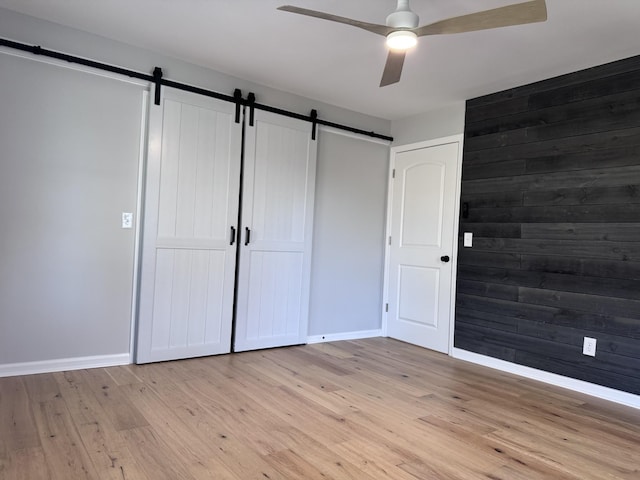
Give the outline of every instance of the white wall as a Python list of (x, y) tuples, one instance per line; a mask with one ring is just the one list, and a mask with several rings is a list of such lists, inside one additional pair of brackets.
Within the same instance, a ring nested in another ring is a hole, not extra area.
[[(121, 357), (129, 353), (130, 310), (132, 299), (132, 273), (135, 269), (131, 233), (117, 229), (104, 236), (97, 226), (81, 241), (82, 249), (74, 241), (74, 235), (87, 232), (82, 223), (77, 229), (66, 231), (65, 250), (73, 262), (84, 262), (82, 251), (88, 251), (89, 237), (95, 239), (100, 265), (94, 265), (95, 278), (108, 278), (108, 288), (101, 292), (100, 286), (74, 278), (74, 282), (54, 282), (55, 275), (47, 277), (46, 286), (66, 289), (65, 301), (42, 286), (29, 290), (29, 277), (38, 278), (40, 270), (65, 257), (55, 258), (55, 251), (42, 247), (40, 258), (30, 258), (26, 248), (21, 252), (19, 234), (12, 240), (14, 249), (1, 257), (0, 282), (11, 304), (0, 320), (0, 374), (19, 373), (35, 362), (39, 366), (31, 370), (90, 366), (91, 361), (79, 362), (81, 357)], [(384, 250), (378, 241), (384, 225), (387, 149), (374, 144), (375, 155), (368, 143), (357, 140), (344, 141), (335, 134), (323, 134), (318, 160), (321, 169), (316, 202), (322, 209), (313, 247), (319, 256), (314, 259), (318, 273), (315, 278), (311, 331), (315, 334), (358, 331), (379, 326), (379, 287)], [(25, 107), (22, 124), (15, 122), (17, 137), (26, 148), (20, 154), (33, 156), (37, 164), (45, 161), (52, 143), (60, 147), (56, 154), (63, 163), (66, 149), (85, 148), (86, 165), (80, 161), (70, 164), (67, 178), (77, 186), (104, 194), (103, 199), (84, 204), (81, 197), (69, 203), (66, 209), (52, 203), (50, 209), (30, 218), (31, 230), (46, 238), (54, 234), (63, 239), (65, 231), (57, 217), (78, 218), (78, 213), (97, 208), (105, 215), (134, 210), (130, 203), (136, 196), (137, 158), (109, 150), (104, 146), (124, 147), (119, 139), (125, 134), (135, 138), (140, 132), (126, 122), (121, 125), (128, 133), (107, 134), (97, 123), (79, 121), (64, 114), (66, 101), (74, 96), (73, 85), (57, 94), (25, 81), (19, 104)], [(0, 8), (0, 37), (150, 73), (155, 66), (162, 67), (167, 78), (230, 94), (237, 88), (255, 93), (259, 102), (303, 113), (317, 109), (321, 118), (384, 134), (390, 134), (391, 121), (364, 115), (241, 80), (172, 58)], [(373, 234), (365, 249), (354, 242), (337, 245), (331, 228), (342, 222), (348, 234), (351, 226), (347, 219), (361, 218), (360, 231)], [(60, 199), (69, 192), (63, 178), (56, 178), (56, 185), (48, 185), (48, 178), (56, 173), (37, 168), (42, 182), (26, 183), (21, 194), (33, 204), (42, 185), (55, 189)], [(327, 306), (340, 295), (343, 302), (352, 291), (355, 299), (346, 315), (336, 317)], [(0, 175), (10, 186), (13, 165), (8, 159), (6, 142), (0, 144)], [(37, 321), (26, 324), (16, 321), (20, 304), (39, 309)], [(3, 212), (3, 225), (12, 225), (19, 210), (13, 211), (10, 206), (21, 199), (10, 198)], [(106, 305), (96, 301), (95, 294), (116, 298), (105, 311), (90, 313), (92, 307)], [(338, 204), (333, 201), (335, 193), (344, 188), (344, 179), (349, 179), (350, 198)], [(122, 167), (114, 174), (103, 170), (105, 151)], [(0, 91), (9, 99), (16, 90), (16, 79), (11, 82), (0, 82)], [(95, 95), (97, 104), (91, 111), (98, 122), (102, 110), (98, 103), (112, 97)], [(30, 79), (46, 83), (56, 75), (49, 70)], [(350, 279), (339, 291), (331, 284), (332, 280)], [(125, 115), (132, 123), (139, 120), (141, 109)], [(79, 302), (84, 309), (75, 309), (72, 322), (64, 308), (75, 308)], [(337, 254), (358, 262), (335, 262)], [(37, 134), (42, 130), (62, 133), (49, 136)], [(45, 315), (46, 309), (57, 310), (56, 315)], [(97, 80), (88, 87), (104, 88)], [(129, 107), (138, 109), (139, 103), (129, 102)], [(27, 94), (31, 90), (39, 92), (32, 98)], [(13, 278), (24, 273), (17, 284)], [(350, 161), (341, 166), (340, 158)], [(11, 258), (11, 268), (7, 267), (7, 258)]]
[(323, 129), (319, 134), (313, 253), (311, 285), (309, 336), (317, 336), (343, 334), (381, 329), (381, 315), (385, 218), (389, 152), (388, 145), (334, 133)]
[(121, 229), (121, 212), (136, 212), (143, 106), (146, 87), (0, 52), (0, 223), (3, 227), (0, 242), (0, 365), (50, 361), (56, 359), (120, 355), (127, 359), (130, 346), (134, 267), (134, 229)]
[(394, 138), (393, 145), (403, 145), (436, 139), (440, 138), (464, 133), (465, 113), (465, 103), (461, 102), (421, 114), (392, 121), (391, 134)]

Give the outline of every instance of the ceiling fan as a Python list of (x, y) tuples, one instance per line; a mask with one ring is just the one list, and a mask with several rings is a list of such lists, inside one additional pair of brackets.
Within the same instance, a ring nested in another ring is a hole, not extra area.
[(397, 9), (386, 18), (386, 25), (374, 24), (322, 12), (289, 5), (279, 6), (278, 10), (314, 17), (353, 26), (386, 37), (389, 53), (381, 80), (380, 87), (396, 83), (400, 80), (406, 52), (410, 48), (416, 45), (419, 36), (460, 33), (540, 22), (544, 22), (547, 18), (547, 12), (545, 0), (534, 0), (447, 19), (419, 27), (419, 17), (409, 8), (409, 0), (397, 0)]

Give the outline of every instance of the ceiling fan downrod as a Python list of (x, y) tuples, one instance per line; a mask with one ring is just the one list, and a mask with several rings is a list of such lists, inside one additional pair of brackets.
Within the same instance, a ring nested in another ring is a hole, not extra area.
[(387, 17), (386, 21), (386, 25), (392, 28), (405, 29), (412, 29), (417, 27), (419, 23), (419, 17), (410, 9), (409, 0), (398, 0), (396, 10)]

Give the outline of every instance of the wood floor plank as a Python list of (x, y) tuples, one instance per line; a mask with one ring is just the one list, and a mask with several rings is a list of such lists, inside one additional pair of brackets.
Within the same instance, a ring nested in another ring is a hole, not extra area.
[(74, 426), (74, 420), (68, 410), (62, 397), (56, 397), (51, 400), (39, 403), (34, 409), (34, 414), (40, 433), (41, 442), (52, 480), (67, 480), (71, 479), (86, 480), (98, 480), (99, 476)]
[(27, 391), (22, 377), (0, 378), (0, 459), (8, 459), (12, 451), (35, 447), (39, 447), (41, 444), (36, 424), (32, 413)]
[(640, 479), (640, 411), (469, 363), (386, 338), (366, 339), (250, 352), (138, 366), (134, 365), (0, 379), (0, 480), (266, 480), (330, 479), (386, 480), (517, 480)]
[(118, 480), (129, 478), (138, 478), (142, 480), (150, 480), (142, 471), (130, 451), (125, 444), (124, 438), (118, 433), (109, 416), (94, 394), (94, 390), (89, 383), (80, 381), (82, 375), (70, 377), (56, 374), (64, 382), (60, 386), (60, 393), (73, 420), (79, 436), (101, 479)]
[(446, 438), (449, 437), (448, 444), (454, 441), (462, 444), (460, 450), (462, 456), (466, 455), (466, 450), (470, 447), (479, 452), (486, 458), (491, 457), (496, 466), (494, 470), (488, 465), (483, 475), (490, 476), (492, 471), (497, 471), (509, 466), (516, 467), (524, 474), (532, 478), (538, 476), (540, 472), (557, 480), (577, 480), (577, 478), (550, 466), (536, 458), (531, 452), (509, 448), (503, 444), (491, 438), (489, 434), (478, 434), (462, 425), (458, 425), (452, 422), (444, 420), (436, 416), (430, 416), (420, 419)]
[(60, 393), (59, 385), (54, 376), (55, 375), (48, 373), (50, 374), (43, 374), (29, 375), (22, 377), (30, 402), (40, 402), (49, 400)]
[(286, 449), (268, 455), (264, 458), (273, 468), (277, 469), (279, 473), (283, 478), (292, 479), (296, 478), (314, 480), (330, 480), (334, 477), (328, 475), (312, 464), (302, 456), (292, 450)]
[(330, 343), (320, 343), (309, 346), (309, 349), (321, 352), (326, 354), (334, 358), (339, 359), (345, 359), (353, 357), (354, 352), (354, 348), (350, 346), (341, 346), (340, 344)]
[(349, 441), (330, 446), (330, 449), (340, 457), (345, 459), (371, 477), (375, 479), (402, 480), (415, 480), (415, 477), (398, 467), (397, 463), (401, 462), (397, 455), (390, 461), (385, 458), (385, 450), (379, 447), (369, 448), (373, 445), (369, 442), (353, 442)]
[(142, 383), (144, 381), (135, 374), (131, 365), (125, 365), (121, 366), (112, 367), (106, 370), (106, 372), (118, 386)]
[[(140, 427), (121, 432), (124, 438), (127, 446), (139, 462), (147, 478), (155, 480), (197, 480), (189, 471), (186, 465), (172, 450), (169, 446), (175, 439), (167, 438), (160, 434), (156, 433), (155, 429), (151, 427)], [(165, 437), (169, 444), (164, 441)]]
[[(278, 478), (277, 472), (271, 468), (251, 446), (237, 438), (236, 430), (229, 430), (214, 420), (222, 418), (210, 415), (211, 423), (207, 425), (185, 423), (187, 417), (173, 406), (168, 396), (164, 397), (152, 387), (132, 386), (128, 387), (130, 397), (135, 406), (146, 412), (149, 423), (153, 430), (160, 438), (167, 439), (171, 446), (171, 454), (179, 456), (187, 469), (195, 474), (203, 466), (210, 470), (217, 467), (226, 472), (232, 472), (241, 479), (262, 478), (265, 474), (272, 479)], [(197, 417), (200, 410), (197, 402), (186, 407), (192, 411), (185, 410), (189, 416)]]
[[(338, 479), (363, 480), (375, 480), (375, 477), (371, 477), (370, 475), (348, 460), (331, 449), (333, 442), (321, 442), (316, 440), (308, 435), (302, 429), (290, 429), (290, 434), (298, 437), (295, 445), (286, 451), (281, 451), (272, 456), (281, 459), (280, 455), (284, 454), (284, 458), (290, 460), (292, 456), (297, 456), (304, 459), (306, 467), (312, 466), (312, 473), (316, 471), (320, 473), (321, 477)], [(293, 478), (307, 478), (304, 474), (300, 477)]]
[(284, 369), (275, 364), (260, 364), (250, 364), (247, 368), (250, 375), (271, 379), (274, 387), (280, 386), (284, 384), (291, 384), (297, 393), (309, 400), (339, 415), (342, 415), (351, 411), (350, 407), (345, 406), (343, 402), (336, 401), (335, 398), (326, 394), (341, 388), (331, 382), (326, 374), (323, 378), (319, 376), (315, 377), (311, 375), (301, 379), (297, 372)]
[(42, 447), (32, 447), (13, 451), (5, 462), (0, 461), (0, 478), (4, 480), (47, 480), (52, 478), (45, 457)]
[[(260, 455), (265, 455), (288, 447), (274, 438), (271, 432), (278, 424), (272, 421), (268, 411), (250, 397), (233, 390), (227, 386), (220, 388), (211, 383), (201, 380), (190, 382), (173, 392), (158, 389), (159, 393), (186, 425), (208, 432), (206, 438), (210, 438), (213, 443), (218, 443), (221, 447), (228, 443), (227, 439), (234, 439), (251, 447), (252, 451)], [(187, 399), (191, 399), (195, 403), (185, 403)]]
[(81, 373), (92, 390), (97, 400), (111, 421), (112, 424), (117, 431), (147, 426), (148, 422), (138, 409), (131, 403), (129, 399), (123, 391), (123, 387), (117, 385), (111, 376), (103, 369), (93, 369), (89, 370), (83, 370)]

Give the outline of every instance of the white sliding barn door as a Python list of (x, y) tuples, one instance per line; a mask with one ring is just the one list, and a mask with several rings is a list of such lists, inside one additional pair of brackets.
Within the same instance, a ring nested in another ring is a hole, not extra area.
[(240, 351), (306, 343), (308, 323), (309, 291), (317, 142), (311, 139), (311, 123), (260, 111), (256, 111), (254, 126), (247, 125), (245, 136), (245, 159), (243, 185), (241, 245), (234, 350)]
[(387, 327), (389, 336), (397, 339), (445, 353), (449, 351), (453, 264), (455, 245), (456, 198), (461, 146), (459, 141), (450, 141), (443, 143), (432, 142), (428, 145), (416, 147), (395, 147), (392, 151), (391, 163), (395, 173), (392, 183), (390, 199), (390, 237), (388, 276), (388, 308)]
[(236, 244), (231, 238), (237, 222), (240, 172), (241, 125), (235, 123), (235, 104), (167, 88), (163, 88), (161, 106), (152, 105), (150, 115), (148, 164), (147, 169), (138, 336), (136, 362), (141, 363), (230, 352), (235, 272)]

